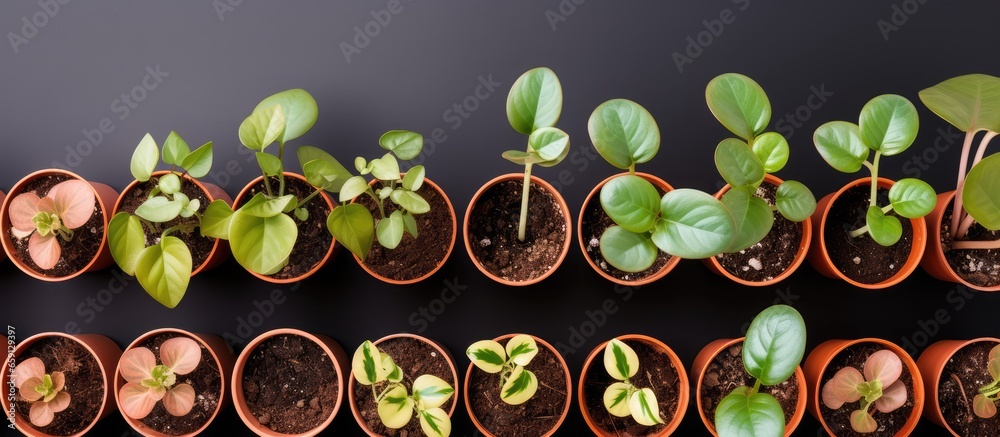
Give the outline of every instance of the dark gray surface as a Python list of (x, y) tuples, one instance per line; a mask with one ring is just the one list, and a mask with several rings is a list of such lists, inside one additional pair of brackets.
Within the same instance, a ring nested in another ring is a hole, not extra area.
[[(473, 192), (490, 177), (519, 170), (499, 157), (503, 149), (523, 147), (526, 139), (508, 126), (504, 106), (506, 91), (522, 71), (545, 64), (559, 74), (566, 95), (561, 127), (571, 135), (574, 153), (562, 165), (536, 173), (559, 183), (575, 217), (590, 188), (615, 170), (595, 157), (585, 129), (588, 115), (601, 101), (616, 97), (632, 98), (647, 107), (660, 124), (664, 139), (658, 157), (639, 169), (659, 175), (675, 186), (714, 191), (721, 183), (712, 163), (713, 146), (728, 133), (712, 118), (704, 102), (704, 85), (717, 74), (735, 70), (753, 77), (768, 91), (775, 114), (772, 124), (810, 102), (819, 108), (801, 111), (801, 127), (773, 125), (790, 137), (794, 153), (780, 177), (805, 181), (819, 197), (860, 176), (840, 174), (824, 164), (810, 142), (816, 126), (831, 119), (855, 120), (862, 105), (877, 93), (900, 93), (917, 103), (923, 122), (917, 142), (905, 154), (882, 161), (884, 177), (915, 176), (915, 156), (934, 161), (919, 172), (940, 191), (953, 188), (961, 139), (940, 155), (933, 147), (945, 125), (917, 102), (917, 91), (954, 75), (976, 72), (996, 74), (994, 2), (921, 1), (914, 14), (896, 13), (897, 29), (884, 36), (877, 22), (893, 23), (894, 5), (912, 11), (918, 1), (831, 2), (695, 1), (683, 2), (533, 2), (401, 1), (402, 9), (349, 63), (342, 50), (387, 2), (241, 2), (153, 2), (69, 1), (18, 48), (0, 45), (0, 131), (5, 157), (0, 160), (0, 187), (6, 190), (27, 173), (62, 163), (85, 177), (122, 189), (131, 179), (127, 166), (134, 146), (149, 131), (160, 141), (173, 129), (193, 144), (214, 140), (217, 175), (238, 168), (219, 180), (232, 196), (257, 173), (237, 139), (237, 126), (261, 98), (284, 89), (303, 86), (317, 98), (321, 115), (315, 128), (296, 144), (317, 145), (348, 161), (356, 155), (377, 156), (377, 137), (387, 129), (404, 128), (430, 134), (439, 127), (448, 138), (425, 158), (429, 177), (440, 184), (457, 207), (460, 223)], [(184, 301), (173, 311), (159, 306), (132, 280), (120, 294), (106, 291), (115, 274), (107, 270), (55, 285), (29, 279), (8, 262), (0, 266), (3, 295), (0, 320), (16, 327), (19, 339), (41, 331), (72, 329), (108, 335), (123, 346), (150, 329), (168, 326), (209, 333), (254, 336), (271, 328), (291, 326), (332, 336), (351, 352), (361, 341), (400, 331), (419, 332), (442, 342), (457, 355), (461, 374), (469, 363), (461, 352), (474, 340), (522, 330), (565, 345), (608, 299), (619, 308), (567, 358), (575, 382), (586, 354), (599, 342), (624, 333), (646, 333), (669, 343), (689, 367), (700, 347), (717, 338), (739, 336), (745, 323), (767, 304), (785, 299), (807, 318), (810, 348), (825, 339), (876, 336), (896, 341), (997, 336), (997, 296), (974, 294), (970, 303), (950, 284), (936, 281), (920, 271), (900, 285), (882, 292), (863, 291), (820, 276), (806, 265), (781, 286), (752, 290), (711, 274), (699, 261), (685, 261), (666, 278), (640, 290), (619, 290), (590, 271), (574, 239), (572, 249), (561, 269), (538, 286), (514, 289), (491, 283), (471, 264), (460, 237), (451, 259), (439, 274), (419, 285), (393, 288), (368, 277), (343, 250), (325, 269), (288, 295), (259, 326), (239, 331), (241, 324), (276, 287), (253, 279), (234, 262), (195, 278)], [(681, 51), (728, 8), (735, 18), (680, 72), (671, 54)], [(46, 13), (35, 0), (0, 3), (0, 31), (21, 34), (25, 17)], [(114, 129), (79, 160), (66, 155), (107, 117)], [(249, 433), (230, 408), (211, 426), (209, 435)], [(126, 112), (120, 95), (132, 92), (156, 66), (168, 76), (146, 82), (145, 98)], [(326, 435), (360, 435), (346, 403)], [(470, 97), (464, 119), (453, 109), (491, 78), (501, 85), (483, 100)], [(571, 413), (558, 435), (586, 434), (574, 395)], [(94, 435), (121, 435), (129, 429), (117, 414), (98, 425)], [(678, 435), (705, 434), (693, 401)], [(471, 435), (473, 428), (461, 404), (455, 415), (455, 436)], [(434, 303), (454, 283), (462, 293), (451, 304)], [(796, 435), (817, 435), (818, 422), (807, 416)], [(431, 304), (444, 311), (424, 324), (418, 310)], [(941, 435), (940, 430), (924, 421), (917, 435)], [(949, 320), (937, 329), (927, 323), (939, 311)], [(821, 87), (830, 94), (824, 103), (808, 97)]]

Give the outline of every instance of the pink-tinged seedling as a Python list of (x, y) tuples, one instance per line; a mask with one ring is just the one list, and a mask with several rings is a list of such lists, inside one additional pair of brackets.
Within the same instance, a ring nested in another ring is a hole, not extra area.
[(65, 377), (62, 372), (56, 371), (47, 374), (43, 362), (38, 358), (31, 358), (15, 366), (14, 374), (19, 395), (25, 401), (31, 403), (29, 414), (29, 420), (35, 427), (46, 427), (53, 421), (55, 414), (67, 409), (71, 401), (71, 397), (65, 390)]
[(74, 230), (86, 224), (95, 211), (95, 194), (89, 184), (83, 181), (73, 179), (62, 182), (52, 187), (44, 197), (39, 197), (35, 192), (26, 192), (13, 199), (10, 206), (11, 233), (18, 238), (30, 238), (28, 243), (29, 255), (34, 263), (43, 270), (53, 269), (61, 258), (61, 248), (59, 240), (69, 241), (73, 238)]
[(197, 342), (187, 337), (176, 337), (163, 342), (160, 348), (160, 360), (161, 364), (157, 364), (155, 355), (147, 348), (136, 348), (126, 351), (121, 358), (120, 372), (127, 382), (119, 392), (120, 405), (124, 414), (133, 419), (140, 420), (150, 414), (157, 402), (162, 401), (168, 413), (174, 416), (185, 416), (193, 409), (195, 398), (195, 391), (191, 385), (184, 383), (177, 384), (177, 376), (189, 374), (197, 368), (201, 360), (201, 349)]
[(977, 395), (973, 398), (973, 408), (975, 415), (981, 418), (988, 419), (994, 417), (997, 412), (996, 404), (1000, 397), (1000, 345), (997, 345), (989, 352), (988, 371), (992, 378), (992, 382), (980, 388)]
[(903, 366), (901, 360), (894, 352), (887, 350), (880, 350), (869, 356), (865, 362), (863, 374), (853, 367), (846, 367), (838, 371), (822, 388), (822, 401), (827, 408), (838, 410), (846, 403), (861, 401), (859, 408), (851, 413), (850, 420), (852, 428), (859, 433), (870, 433), (878, 430), (878, 425), (873, 416), (872, 407), (883, 413), (889, 413), (904, 405), (907, 398), (907, 388), (900, 379)]

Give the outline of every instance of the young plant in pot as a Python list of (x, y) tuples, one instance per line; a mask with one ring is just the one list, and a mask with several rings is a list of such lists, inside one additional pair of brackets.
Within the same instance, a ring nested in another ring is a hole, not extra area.
[(516, 164), (524, 166), (524, 174), (508, 174), (495, 178), (479, 189), (472, 199), (466, 214), (464, 236), (466, 248), (478, 269), (495, 281), (508, 285), (529, 285), (538, 282), (552, 274), (562, 262), (569, 250), (571, 223), (568, 207), (562, 197), (551, 185), (531, 174), (534, 166), (550, 167), (560, 163), (569, 153), (569, 135), (554, 126), (561, 113), (563, 96), (560, 82), (553, 70), (540, 66), (525, 73), (513, 84), (507, 99), (507, 117), (515, 131), (528, 135), (528, 145), (525, 151), (510, 150), (503, 153), (504, 158)]
[(933, 343), (923, 351), (917, 361), (924, 384), (927, 389), (927, 406), (924, 410), (924, 417), (946, 429), (955, 436), (979, 437), (1000, 435), (1000, 417), (997, 413), (997, 405), (1000, 401), (1000, 338), (979, 338), (967, 341), (957, 340), (944, 340)]
[(779, 282), (794, 272), (806, 257), (812, 235), (812, 224), (808, 219), (816, 209), (816, 201), (811, 191), (802, 183), (795, 181), (783, 181), (772, 174), (782, 169), (788, 161), (790, 149), (786, 139), (777, 132), (765, 132), (771, 116), (771, 107), (767, 96), (758, 83), (746, 76), (734, 73), (726, 73), (713, 79), (707, 86), (706, 97), (709, 108), (718, 121), (739, 138), (728, 138), (719, 143), (715, 151), (715, 165), (727, 184), (717, 195), (733, 215), (736, 225), (736, 238), (724, 253), (706, 259), (705, 263), (714, 271), (744, 285), (765, 286)]
[[(427, 278), (443, 266), (454, 245), (457, 225), (451, 202), (440, 188), (425, 178), (425, 168), (421, 165), (412, 166), (405, 174), (400, 172), (398, 160), (411, 160), (419, 155), (423, 145), (423, 136), (416, 132), (400, 130), (386, 132), (379, 140), (380, 146), (389, 152), (370, 161), (358, 156), (353, 163), (360, 174), (346, 180), (339, 192), (340, 205), (334, 208), (327, 220), (327, 226), (333, 236), (352, 253), (365, 270), (382, 281), (398, 284), (414, 283)], [(375, 178), (369, 183), (364, 176), (370, 174)]]
[(858, 124), (842, 121), (829, 122), (819, 127), (814, 134), (815, 145), (823, 159), (833, 168), (844, 173), (854, 173), (865, 167), (871, 171), (871, 177), (857, 180), (821, 200), (812, 218), (817, 230), (809, 255), (810, 263), (824, 275), (845, 280), (855, 286), (873, 289), (885, 288), (904, 280), (918, 265), (926, 243), (926, 231), (923, 218), (935, 207), (935, 193), (930, 185), (916, 178), (906, 178), (895, 182), (878, 177), (881, 157), (902, 154), (913, 142), (918, 132), (918, 116), (915, 108), (906, 98), (896, 95), (881, 95), (871, 100), (863, 107)]
[[(988, 145), (1000, 132), (1000, 78), (981, 74), (971, 74), (950, 79), (920, 92), (919, 97), (929, 109), (965, 134), (955, 190), (939, 194), (936, 207), (927, 222), (929, 246), (923, 261), (924, 270), (939, 279), (961, 283), (971, 288), (983, 291), (1000, 291), (1000, 191), (1000, 156), (995, 154), (987, 157), (985, 151)], [(979, 132), (983, 133), (970, 163), (972, 144)]]

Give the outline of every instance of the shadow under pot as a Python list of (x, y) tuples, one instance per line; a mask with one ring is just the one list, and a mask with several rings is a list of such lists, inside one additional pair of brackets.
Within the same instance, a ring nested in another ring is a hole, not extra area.
[[(258, 278), (271, 283), (286, 284), (301, 281), (313, 275), (327, 263), (333, 253), (336, 242), (326, 227), (326, 220), (335, 205), (326, 192), (321, 192), (307, 203), (308, 218), (304, 221), (294, 218), (297, 228), (297, 236), (286, 266), (274, 274), (264, 275), (248, 269), (246, 270)], [(285, 194), (293, 194), (299, 199), (304, 199), (317, 189), (310, 185), (303, 176), (285, 171)], [(235, 209), (250, 200), (258, 193), (267, 193), (263, 181), (263, 175), (248, 183), (235, 199)], [(278, 187), (278, 177), (270, 177), (272, 187)], [(235, 255), (238, 247), (230, 242)]]
[[(537, 379), (537, 390), (531, 398), (518, 405), (510, 405), (501, 399), (501, 374), (490, 374), (470, 363), (466, 373), (464, 384), (466, 410), (477, 429), (487, 437), (548, 437), (554, 435), (564, 421), (569, 412), (572, 393), (572, 383), (568, 367), (563, 358), (550, 344), (534, 336), (530, 336), (538, 346), (538, 352), (524, 368), (534, 373)], [(521, 334), (508, 334), (492, 339), (504, 347), (510, 339)]]
[[(416, 192), (431, 206), (427, 213), (414, 215), (417, 226), (417, 238), (412, 237), (408, 232), (404, 232), (400, 244), (394, 249), (387, 249), (377, 243), (372, 244), (371, 249), (363, 262), (356, 254), (353, 258), (366, 272), (383, 282), (398, 285), (413, 284), (429, 278), (443, 266), (452, 252), (457, 237), (457, 222), (455, 210), (450, 200), (440, 187), (427, 178)], [(358, 196), (355, 201), (366, 207), (376, 219), (381, 216), (376, 202), (368, 196)], [(394, 202), (385, 202), (385, 214), (388, 215), (399, 208)], [(374, 192), (378, 192), (383, 186), (381, 181), (374, 179), (370, 183)]]
[[(926, 218), (928, 241), (926, 250), (921, 265), (930, 275), (940, 280), (962, 284), (975, 290), (991, 292), (1000, 291), (1000, 250), (974, 249), (956, 249), (952, 247), (956, 242), (951, 235), (953, 202), (956, 191), (950, 191), (938, 195), (935, 209)], [(969, 228), (966, 240), (973, 241), (993, 241), (1000, 240), (1000, 231), (991, 231), (976, 223)]]
[(661, 423), (653, 426), (646, 426), (639, 423), (631, 416), (617, 417), (609, 413), (604, 401), (605, 393), (609, 386), (620, 381), (612, 377), (605, 368), (605, 349), (610, 342), (605, 342), (596, 347), (585, 360), (578, 387), (578, 402), (584, 419), (593, 434), (603, 437), (611, 437), (621, 435), (644, 436), (670, 436), (679, 426), (688, 407), (690, 388), (686, 370), (677, 355), (666, 345), (658, 340), (644, 335), (633, 334), (616, 337), (632, 349), (638, 357), (639, 366), (634, 376), (628, 380), (637, 389), (650, 388), (653, 392), (658, 404)]
[[(415, 379), (423, 375), (432, 375), (448, 383), (455, 390), (451, 398), (441, 407), (451, 418), (458, 403), (458, 376), (453, 357), (443, 345), (424, 337), (410, 334), (396, 334), (387, 336), (373, 342), (381, 353), (390, 357), (403, 374), (402, 384), (410, 394)], [(397, 429), (390, 429), (383, 424), (378, 412), (378, 404), (375, 400), (375, 392), (382, 392), (387, 387), (387, 382), (379, 382), (370, 387), (361, 384), (349, 375), (348, 390), (351, 409), (355, 419), (364, 432), (373, 437), (384, 436), (419, 436), (424, 434), (416, 411), (404, 427)]]
[[(758, 243), (746, 249), (733, 253), (724, 253), (702, 260), (711, 271), (742, 285), (762, 287), (773, 285), (780, 282), (795, 272), (805, 259), (810, 247), (813, 234), (812, 221), (808, 219), (798, 223), (788, 220), (779, 211), (773, 211), (774, 221), (770, 232)], [(785, 181), (767, 173), (756, 194), (770, 205), (775, 205), (777, 188)], [(714, 196), (719, 199), (732, 188), (728, 184)]]
[(518, 237), (524, 175), (518, 173), (499, 176), (488, 182), (476, 192), (471, 201), (465, 216), (464, 231), (465, 246), (476, 267), (489, 278), (504, 285), (523, 286), (534, 284), (548, 277), (561, 265), (569, 250), (572, 224), (569, 209), (564, 199), (550, 184), (535, 176), (531, 176), (525, 240), (521, 242)]
[(350, 366), (347, 356), (339, 344), (329, 337), (293, 329), (276, 329), (260, 335), (248, 343), (238, 358), (232, 382), (233, 397), (238, 415), (250, 430), (260, 436), (276, 437), (287, 436), (313, 436), (323, 431), (336, 417), (344, 397), (345, 378), (349, 378)]
[(927, 405), (923, 412), (923, 417), (944, 428), (956, 437), (983, 437), (1000, 435), (1000, 415), (996, 414), (997, 399), (1000, 395), (1000, 385), (991, 374), (990, 362), (1000, 358), (1000, 338), (979, 338), (967, 341), (955, 340), (946, 340), (933, 343), (924, 350), (917, 361), (927, 394)]
[(115, 190), (104, 184), (86, 181), (74, 173), (57, 169), (48, 169), (33, 173), (23, 178), (10, 190), (0, 209), (0, 239), (7, 255), (20, 270), (37, 279), (53, 282), (69, 280), (83, 273), (105, 269), (113, 263), (106, 232), (111, 209), (119, 195)]
[[(630, 173), (621, 173), (607, 178), (598, 184), (590, 193), (584, 202), (578, 218), (578, 241), (584, 256), (591, 268), (606, 279), (615, 283), (628, 286), (636, 286), (648, 284), (656, 281), (668, 274), (679, 262), (679, 258), (658, 250), (656, 260), (650, 268), (640, 272), (627, 272), (617, 269), (605, 260), (600, 249), (600, 238), (608, 228), (615, 225), (614, 221), (605, 213), (600, 201), (600, 191), (610, 180)], [(666, 193), (673, 190), (672, 186), (656, 176), (636, 171), (635, 175), (647, 180), (653, 184), (661, 197)]]
[[(918, 424), (924, 404), (924, 386), (917, 364), (902, 348), (888, 341), (875, 338), (865, 338), (854, 340), (830, 340), (822, 343), (810, 352), (805, 362), (804, 370), (809, 390), (808, 409), (830, 436), (884, 437), (895, 436), (902, 437), (910, 435)], [(881, 395), (869, 405), (865, 404), (865, 397), (854, 398), (854, 389), (864, 391), (871, 395), (874, 380), (880, 380)], [(871, 416), (868, 425), (874, 427), (876, 431), (861, 433), (854, 428), (864, 421), (857, 417), (865, 412)], [(838, 386), (846, 387), (848, 393), (833, 388)], [(901, 386), (906, 392), (899, 391)]]
[[(708, 344), (697, 355), (691, 369), (691, 380), (695, 385), (696, 405), (702, 421), (708, 431), (714, 436), (718, 435), (715, 429), (715, 412), (719, 403), (737, 387), (753, 387), (757, 379), (746, 371), (742, 354), (744, 337), (734, 339), (719, 339)], [(807, 402), (806, 378), (801, 367), (797, 366), (794, 374), (784, 381), (774, 386), (761, 386), (759, 392), (771, 395), (782, 408), (785, 423), (784, 436), (788, 437), (795, 431), (805, 413)]]
[(216, 335), (191, 333), (180, 329), (164, 328), (147, 332), (131, 343), (125, 350), (116, 370), (115, 386), (116, 402), (126, 422), (138, 433), (147, 437), (194, 436), (204, 431), (229, 401), (228, 387), (235, 359), (233, 353), (225, 341)]
[[(87, 334), (70, 335), (56, 332), (49, 332), (31, 336), (20, 342), (5, 362), (0, 372), (0, 380), (13, 382), (17, 395), (13, 401), (6, 395), (0, 398), (4, 411), (15, 411), (14, 427), (25, 435), (33, 437), (68, 436), (83, 436), (101, 419), (112, 413), (116, 408), (112, 400), (112, 371), (122, 352), (120, 347), (107, 337), (101, 335)], [(47, 403), (44, 397), (29, 402), (23, 395), (41, 396), (36, 389), (50, 390), (51, 398)], [(44, 384), (46, 374), (51, 381), (51, 385)], [(15, 375), (13, 380), (10, 373), (13, 368)]]
[[(852, 238), (851, 232), (865, 226), (871, 190), (870, 178), (862, 178), (848, 184), (836, 192), (826, 196), (817, 203), (817, 207), (811, 218), (814, 227), (813, 240), (808, 255), (809, 262), (820, 273), (828, 277), (841, 279), (856, 287), (871, 289), (883, 289), (899, 283), (909, 276), (919, 265), (926, 243), (926, 228), (924, 218), (909, 219), (901, 218), (902, 236), (893, 246), (881, 246), (867, 233)], [(889, 205), (888, 193), (894, 182), (885, 178), (878, 178), (877, 200), (879, 205)], [(896, 216), (896, 212), (889, 212), (888, 216)]]

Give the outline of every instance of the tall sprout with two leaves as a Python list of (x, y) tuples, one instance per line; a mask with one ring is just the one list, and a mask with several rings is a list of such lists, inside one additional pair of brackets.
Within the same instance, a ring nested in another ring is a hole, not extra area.
[(651, 389), (636, 387), (631, 380), (638, 372), (640, 364), (637, 353), (628, 345), (617, 339), (611, 339), (605, 348), (603, 359), (605, 369), (611, 377), (619, 382), (612, 383), (605, 391), (603, 398), (604, 405), (610, 414), (617, 417), (625, 417), (630, 416), (638, 423), (645, 426), (654, 426), (663, 423), (655, 395)]

